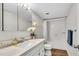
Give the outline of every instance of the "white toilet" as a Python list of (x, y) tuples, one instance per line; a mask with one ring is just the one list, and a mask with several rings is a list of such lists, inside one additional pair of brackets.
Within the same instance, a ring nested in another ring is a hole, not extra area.
[(45, 49), (45, 56), (51, 56), (52, 55), (51, 52), (51, 45), (47, 43), (44, 45)]

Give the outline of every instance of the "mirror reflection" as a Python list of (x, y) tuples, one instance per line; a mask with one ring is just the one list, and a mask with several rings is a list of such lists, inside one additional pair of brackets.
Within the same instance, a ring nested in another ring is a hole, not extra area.
[(18, 14), (18, 30), (21, 31), (26, 31), (27, 29), (28, 28), (32, 26), (32, 16), (30, 10), (22, 6), (22, 4), (18, 4), (18, 12), (17, 10)]
[(0, 32), (2, 29), (2, 4), (0, 2)]
[[(2, 4), (0, 4), (0, 30), (2, 30), (1, 28), (4, 28), (4, 31), (26, 31), (27, 30), (27, 28), (31, 27), (32, 26), (32, 16), (29, 9), (23, 7), (24, 6), (23, 4), (17, 4), (17, 3), (3, 3), (3, 6), (2, 6)], [(2, 7), (3, 7), (3, 19), (2, 19), (2, 16), (1, 17), (2, 13), (1, 13), (2, 11), (1, 11), (2, 10)], [(1, 20), (3, 20), (3, 24), (4, 26), (2, 26), (2, 21)]]
[(17, 31), (17, 4), (15, 3), (4, 3), (4, 31)]

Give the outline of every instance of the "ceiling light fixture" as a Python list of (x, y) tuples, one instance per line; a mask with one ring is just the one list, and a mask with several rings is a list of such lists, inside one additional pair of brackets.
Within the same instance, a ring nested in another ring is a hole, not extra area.
[(18, 3), (18, 6), (22, 7), (24, 9), (29, 10), (30, 8), (28, 3)]
[(45, 12), (46, 15), (49, 15), (49, 12)]

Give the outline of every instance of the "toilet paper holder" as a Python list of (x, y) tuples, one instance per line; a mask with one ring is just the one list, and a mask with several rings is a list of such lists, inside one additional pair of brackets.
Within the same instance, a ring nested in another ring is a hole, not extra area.
[(78, 48), (79, 50), (79, 45), (74, 45), (74, 48)]

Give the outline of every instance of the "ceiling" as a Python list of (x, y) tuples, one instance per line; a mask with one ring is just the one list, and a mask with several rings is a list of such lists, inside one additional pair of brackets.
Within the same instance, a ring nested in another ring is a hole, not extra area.
[(36, 13), (43, 19), (48, 19), (52, 18), (61, 17), (67, 16), (68, 13), (72, 5), (72, 3), (32, 3), (30, 6), (32, 10)]
[[(68, 14), (70, 9), (72, 5), (72, 3), (32, 3), (27, 5), (29, 5), (29, 6), (32, 10), (34, 12), (40, 17), (43, 19), (49, 19), (54, 18), (67, 16), (67, 14)], [(5, 10), (11, 11), (16, 13), (17, 11), (17, 3), (12, 3), (14, 4), (10, 3), (12, 4), (9, 3), (5, 3), (7, 4), (4, 4)], [(26, 10), (26, 13), (24, 10), (20, 8), (20, 12), (22, 12), (20, 15), (24, 16), (25, 18), (27, 14), (29, 14)], [(23, 11), (24, 11), (24, 12), (23, 13)]]

